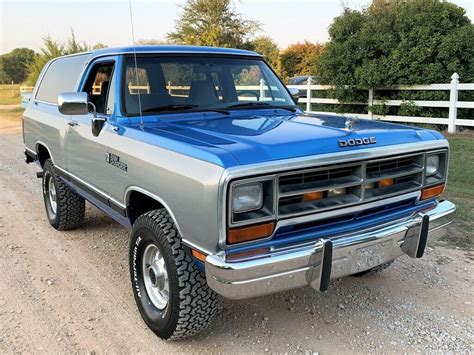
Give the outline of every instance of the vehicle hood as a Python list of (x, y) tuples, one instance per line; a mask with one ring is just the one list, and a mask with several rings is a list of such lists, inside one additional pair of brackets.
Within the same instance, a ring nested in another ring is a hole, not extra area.
[[(298, 113), (292, 114), (283, 113), (277, 114), (272, 110), (255, 110), (250, 113), (240, 113), (236, 115), (223, 116), (218, 114), (214, 117), (198, 117), (168, 121), (162, 120), (151, 125), (147, 124), (147, 128), (157, 134), (172, 135), (174, 139), (180, 139), (189, 144), (193, 144), (213, 154), (231, 154), (237, 163), (243, 165), (270, 161), (346, 151), (387, 146), (432, 140), (443, 139), (442, 135), (434, 131), (373, 120), (359, 119), (354, 122), (351, 129), (346, 129), (346, 117), (333, 115), (322, 115)], [(373, 137), (377, 140), (375, 144), (348, 147), (341, 148), (338, 141), (352, 139)], [(229, 160), (221, 159), (226, 162), (225, 167), (232, 164)]]

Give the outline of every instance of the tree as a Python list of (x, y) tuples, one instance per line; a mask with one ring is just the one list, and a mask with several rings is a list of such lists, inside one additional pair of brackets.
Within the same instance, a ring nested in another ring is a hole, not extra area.
[(388, 1), (376, 0), (367, 9), (360, 11), (345, 9), (342, 15), (335, 19), (329, 29), (330, 39), (325, 52), (321, 57), (318, 71), (320, 82), (338, 86), (340, 98), (344, 98), (345, 93), (344, 86), (353, 85), (358, 88), (367, 88), (387, 86), (394, 84), (448, 83), (453, 72), (457, 72), (464, 81), (474, 81), (474, 29), (463, 8), (441, 0), (394, 0)]
[(168, 39), (173, 42), (179, 44), (226, 47), (241, 48), (249, 48), (250, 37), (259, 29), (259, 24), (255, 21), (243, 19), (241, 15), (237, 13), (232, 5), (232, 0), (187, 0), (183, 7), (183, 11), (175, 26), (175, 31), (168, 34)]
[(21, 83), (26, 79), (27, 73), (27, 68), (30, 63), (34, 61), (35, 56), (35, 52), (33, 50), (26, 48), (17, 48), (12, 51), (0, 57), (0, 66), (2, 74), (2, 82), (6, 82), (8, 83), (12, 81), (16, 83)]
[(292, 44), (282, 52), (280, 58), (281, 62), (282, 76), (288, 78), (299, 75), (316, 75), (320, 58), (324, 50), (324, 46), (320, 44), (306, 41), (303, 43)]
[(85, 43), (76, 41), (73, 30), (71, 28), (71, 37), (67, 40), (66, 44), (60, 41), (54, 40), (50, 35), (43, 37), (43, 46), (41, 49), (39, 54), (35, 56), (35, 60), (28, 65), (28, 73), (27, 82), (31, 85), (35, 84), (43, 68), (47, 62), (54, 58), (65, 55), (87, 51), (91, 48)]
[(268, 36), (260, 36), (251, 41), (251, 49), (256, 52), (261, 54), (265, 57), (268, 62), (277, 73), (280, 73), (280, 51), (277, 44)]
[(91, 48), (92, 50), (103, 49), (103, 48), (107, 48), (108, 46), (104, 44), (99, 42), (99, 43), (94, 44)]

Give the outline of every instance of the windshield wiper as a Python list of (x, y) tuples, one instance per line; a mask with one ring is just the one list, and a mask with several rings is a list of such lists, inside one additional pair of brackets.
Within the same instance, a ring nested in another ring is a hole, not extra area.
[(166, 105), (158, 106), (154, 107), (143, 110), (142, 112), (146, 113), (153, 112), (169, 111), (180, 110), (186, 110), (205, 111), (209, 111), (221, 113), (227, 115), (231, 114), (226, 110), (224, 109), (211, 108), (207, 107), (202, 107), (198, 105), (182, 104), (168, 104), (170, 105)]
[(296, 107), (292, 106), (285, 106), (273, 105), (268, 103), (262, 102), (244, 102), (242, 103), (236, 104), (224, 107), (226, 108), (224, 109), (243, 108), (248, 107), (263, 108), (284, 109), (292, 112), (296, 112)]

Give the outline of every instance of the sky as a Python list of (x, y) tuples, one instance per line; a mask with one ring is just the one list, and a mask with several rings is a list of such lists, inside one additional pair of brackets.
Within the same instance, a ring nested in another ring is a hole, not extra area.
[[(102, 43), (110, 47), (132, 44), (129, 8), (128, 0), (0, 0), (0, 53), (6, 53), (17, 47), (26, 47), (37, 50), (42, 46), (42, 36), (50, 34), (54, 39), (65, 41), (73, 28), (77, 40), (90, 44)], [(259, 21), (262, 26), (261, 34), (268, 35), (276, 41), (280, 48), (284, 48), (293, 43), (306, 41), (323, 42), (328, 40), (328, 28), (334, 18), (341, 13), (343, 3), (354, 9), (361, 9), (369, 4), (371, 0), (241, 0), (235, 2), (236, 9), (246, 18)], [(131, 0), (134, 20), (135, 40), (154, 39), (165, 39), (167, 33), (174, 29), (175, 21), (179, 17), (184, 0)], [(474, 0), (450, 0), (465, 9), (472, 22), (474, 17)]]

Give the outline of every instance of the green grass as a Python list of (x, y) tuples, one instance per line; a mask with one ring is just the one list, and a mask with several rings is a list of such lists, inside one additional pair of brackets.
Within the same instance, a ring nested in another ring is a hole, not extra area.
[(17, 108), (19, 109), (7, 110), (0, 110), (0, 120), (4, 120), (21, 122), (22, 115), (24, 110), (21, 108)]
[(1, 85), (0, 86), (0, 105), (8, 105), (19, 104), (21, 103), (21, 99), (19, 89), (20, 85), (17, 84), (13, 85), (13, 91), (12, 89), (12, 85), (10, 84), (3, 84)]
[(457, 205), (457, 211), (456, 220), (448, 235), (442, 239), (450, 245), (457, 246), (466, 249), (474, 249), (474, 171), (474, 135), (461, 135), (448, 137), (451, 149), (449, 171), (447, 188), (443, 195), (444, 198), (449, 200)]

